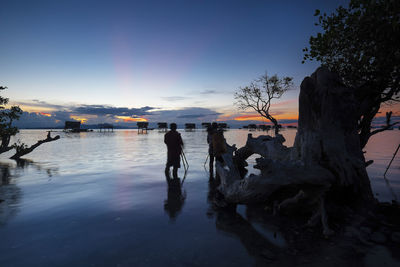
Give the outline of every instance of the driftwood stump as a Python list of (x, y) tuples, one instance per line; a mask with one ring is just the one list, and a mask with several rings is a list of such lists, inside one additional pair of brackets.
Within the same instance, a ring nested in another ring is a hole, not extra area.
[[(217, 162), (217, 171), (222, 181), (218, 189), (224, 196), (227, 203), (266, 203), (272, 206), (275, 211), (283, 210), (298, 205), (312, 213), (308, 224), (312, 225), (320, 221), (323, 226), (325, 235), (331, 234), (327, 219), (327, 206), (343, 206), (363, 209), (374, 206), (375, 202), (366, 170), (366, 164), (360, 145), (357, 128), (357, 112), (359, 104), (355, 99), (353, 90), (344, 86), (338, 76), (323, 68), (319, 68), (311, 76), (304, 79), (301, 85), (299, 100), (299, 117), (298, 130), (295, 140), (294, 146), (289, 148), (283, 145), (284, 139), (280, 134), (275, 137), (267, 136), (260, 136), (254, 139), (250, 133), (245, 147), (238, 149), (234, 146), (228, 146), (228, 151), (223, 156), (224, 164)], [(257, 175), (252, 174), (244, 179), (241, 169), (247, 166), (246, 159), (253, 154), (261, 155), (254, 167), (260, 169), (261, 174)]]

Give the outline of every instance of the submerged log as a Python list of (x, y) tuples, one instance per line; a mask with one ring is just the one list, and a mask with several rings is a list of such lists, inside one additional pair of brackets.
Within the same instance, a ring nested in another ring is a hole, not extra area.
[[(223, 155), (224, 163), (217, 162), (217, 171), (221, 179), (219, 190), (224, 196), (227, 203), (249, 203), (264, 202), (271, 205), (280, 210), (292, 205), (301, 204), (303, 208), (309, 209), (312, 214), (309, 224), (315, 224), (315, 220), (320, 220), (323, 226), (325, 235), (332, 233), (328, 226), (326, 210), (327, 204), (350, 206), (358, 208), (374, 206), (375, 202), (366, 170), (366, 164), (360, 144), (357, 129), (357, 112), (359, 103), (355, 100), (353, 89), (345, 87), (338, 76), (323, 68), (318, 68), (315, 73), (303, 80), (299, 98), (299, 115), (298, 130), (293, 147), (289, 148), (283, 145), (284, 139), (280, 134), (275, 137), (267, 136), (260, 136), (254, 139), (250, 133), (245, 147), (238, 149), (234, 146), (229, 146), (228, 152)], [(254, 167), (260, 169), (261, 173), (257, 175), (252, 174), (243, 179), (240, 169), (247, 166), (246, 159), (253, 154), (261, 155)]]

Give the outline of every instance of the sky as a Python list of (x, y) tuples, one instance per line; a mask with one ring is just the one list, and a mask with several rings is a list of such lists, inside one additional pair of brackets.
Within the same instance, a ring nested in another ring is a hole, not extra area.
[(0, 8), (0, 84), (9, 88), (1, 94), (10, 98), (10, 103), (19, 105), (25, 112), (19, 123), (23, 127), (44, 127), (64, 124), (65, 120), (79, 120), (86, 124), (95, 124), (105, 122), (128, 125), (140, 120), (175, 122), (235, 121), (241, 124), (247, 123), (244, 119), (251, 118), (254, 112), (239, 110), (235, 105), (234, 92), (265, 73), (293, 77), (294, 84), (291, 90), (273, 104), (272, 109), (275, 116), (284, 122), (291, 123), (297, 120), (299, 86), (304, 77), (312, 74), (319, 65), (315, 62), (301, 63), (303, 55), (302, 49), (307, 46), (309, 38), (321, 30), (313, 24), (317, 21), (313, 15), (316, 8), (329, 14), (340, 5), (347, 6), (348, 1), (321, 1), (317, 0), (291, 1), (246, 0), (242, 1), (211, 1), (197, 0), (175, 1), (76, 1), (72, 0), (42, 1), (1, 0)]

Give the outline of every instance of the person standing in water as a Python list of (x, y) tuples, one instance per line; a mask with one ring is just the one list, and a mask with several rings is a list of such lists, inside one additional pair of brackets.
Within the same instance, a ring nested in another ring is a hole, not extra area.
[(167, 161), (165, 171), (166, 176), (169, 177), (169, 172), (171, 165), (173, 168), (173, 177), (175, 178), (179, 177), (177, 176), (178, 168), (180, 168), (180, 157), (182, 150), (183, 146), (183, 142), (180, 133), (176, 131), (177, 127), (176, 123), (171, 123), (170, 126), (170, 131), (165, 134), (164, 138), (164, 142), (167, 146)]
[(218, 124), (214, 121), (211, 126), (206, 130), (208, 131), (207, 138), (207, 142), (209, 145), (209, 162), (210, 176), (213, 177), (214, 161), (215, 160), (219, 161), (219, 162), (223, 163), (222, 154), (226, 152), (226, 142), (223, 134), (223, 130), (222, 129), (218, 129)]

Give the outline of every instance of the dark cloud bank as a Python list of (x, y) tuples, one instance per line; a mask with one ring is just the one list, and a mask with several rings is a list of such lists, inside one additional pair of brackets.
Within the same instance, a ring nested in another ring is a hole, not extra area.
[[(105, 123), (111, 123), (117, 127), (126, 128), (134, 128), (137, 122), (131, 121), (124, 122), (122, 118), (128, 117), (133, 118), (143, 117), (149, 120), (150, 127), (156, 127), (156, 122), (168, 122), (166, 123), (176, 122), (181, 128), (186, 123), (197, 123), (199, 128), (202, 122), (209, 122), (216, 121), (221, 114), (211, 109), (196, 107), (192, 107), (176, 110), (161, 110), (155, 107), (151, 107), (147, 106), (139, 108), (115, 107), (104, 105), (84, 105), (68, 106), (54, 105), (38, 100), (34, 100), (29, 106), (46, 107), (56, 109), (56, 111), (50, 112), (51, 117), (45, 115), (40, 113), (34, 113), (24, 112), (19, 120), (15, 121), (14, 125), (20, 128), (62, 128), (66, 120), (72, 120), (71, 115), (80, 118), (84, 117), (88, 119), (84, 124), (92, 127), (98, 124)], [(251, 123), (260, 124), (260, 121), (240, 121), (228, 120), (227, 122), (231, 128), (239, 128)], [(377, 126), (384, 124), (385, 118), (381, 117), (374, 120), (374, 125)], [(296, 124), (298, 120), (280, 120), (280, 124)], [(394, 116), (391, 121), (399, 121), (400, 117)]]
[(161, 110), (155, 107), (151, 107), (147, 106), (138, 108), (115, 107), (103, 105), (87, 105), (67, 106), (51, 105), (41, 101), (35, 101), (32, 103), (18, 103), (32, 106), (43, 107), (56, 109), (56, 111), (48, 112), (51, 116), (46, 113), (24, 112), (19, 120), (15, 121), (14, 125), (20, 128), (63, 128), (65, 121), (73, 120), (71, 116), (78, 118), (87, 118), (85, 125), (91, 126), (103, 123), (111, 123), (118, 127), (136, 127), (136, 121), (124, 121), (124, 118), (137, 118), (142, 117), (148, 119), (151, 125), (160, 122), (175, 122), (182, 125), (188, 122), (199, 123), (207, 121), (215, 121), (221, 113), (216, 112), (210, 109), (196, 107), (192, 107), (176, 110)]

